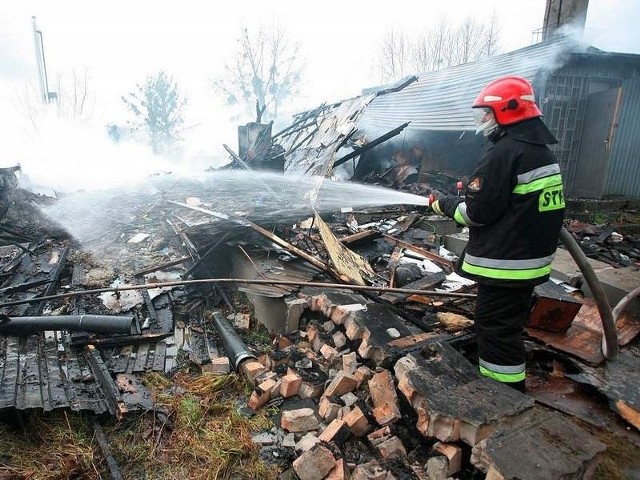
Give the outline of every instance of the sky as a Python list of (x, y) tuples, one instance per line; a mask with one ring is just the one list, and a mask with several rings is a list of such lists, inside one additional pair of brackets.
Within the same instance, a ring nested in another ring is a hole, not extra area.
[[(380, 83), (376, 60), (382, 37), (391, 29), (413, 35), (425, 30), (445, 16), (454, 23), (468, 16), (485, 23), (494, 12), (498, 18), (501, 51), (509, 51), (532, 44), (532, 32), (542, 26), (546, 0), (470, 0), (377, 2), (351, 2), (328, 0), (311, 4), (286, 0), (271, 2), (248, 0), (237, 2), (139, 0), (135, 1), (7, 0), (0, 5), (0, 125), (6, 140), (0, 144), (1, 163), (7, 166), (19, 162), (32, 168), (30, 175), (40, 183), (62, 184), (70, 170), (57, 168), (65, 158), (73, 161), (79, 177), (88, 184), (106, 182), (108, 178), (142, 175), (149, 168), (157, 168), (158, 160), (133, 145), (115, 147), (104, 142), (105, 124), (126, 122), (129, 115), (120, 97), (131, 91), (149, 75), (163, 69), (172, 75), (189, 101), (185, 114), (188, 127), (186, 151), (192, 159), (222, 155), (222, 142), (236, 147), (237, 120), (233, 122), (210, 86), (210, 80), (221, 74), (224, 63), (231, 58), (242, 27), (255, 28), (279, 23), (291, 39), (299, 42), (307, 65), (302, 91), (294, 106), (300, 110), (358, 95), (362, 89)], [(26, 91), (37, 82), (31, 16), (36, 16), (38, 28), (42, 31), (49, 79), (69, 79), (73, 73), (87, 75), (91, 92), (91, 115), (80, 125), (62, 122), (48, 114), (36, 119), (30, 118)], [(640, 3), (636, 0), (591, 0), (584, 35), (589, 43), (605, 50), (640, 54), (640, 37), (636, 31), (640, 18)], [(118, 165), (115, 158), (125, 158), (125, 174), (116, 167), (88, 182), (99, 164)], [(141, 171), (135, 173), (130, 158), (136, 158)], [(255, 120), (247, 117), (240, 124)]]

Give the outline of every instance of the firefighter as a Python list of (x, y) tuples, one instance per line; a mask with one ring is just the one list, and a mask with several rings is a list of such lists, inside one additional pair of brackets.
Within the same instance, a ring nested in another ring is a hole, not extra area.
[(523, 337), (524, 326), (530, 312), (534, 286), (548, 280), (563, 220), (565, 205), (560, 167), (547, 145), (558, 143), (541, 119), (542, 114), (535, 103), (533, 87), (525, 78), (506, 76), (489, 83), (480, 93), (472, 105), (477, 129), (489, 140), (488, 147), (466, 185), (464, 198), (453, 195), (438, 199), (431, 205), (435, 213), (448, 216), (469, 227), (469, 241), (458, 265), (459, 273), (476, 281), (478, 285), (475, 319), (480, 373), (524, 392), (525, 386), (525, 353)]

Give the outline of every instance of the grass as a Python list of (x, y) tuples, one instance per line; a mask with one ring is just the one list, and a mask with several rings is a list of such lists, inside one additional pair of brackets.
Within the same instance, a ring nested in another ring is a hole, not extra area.
[(637, 477), (639, 471), (640, 473), (640, 457), (638, 453), (640, 449), (630, 441), (621, 437), (605, 431), (600, 431), (598, 434), (600, 440), (607, 445), (607, 449), (602, 456), (593, 476), (593, 480), (631, 480)]
[[(246, 383), (237, 375), (194, 374), (182, 370), (170, 379), (156, 373), (146, 375), (143, 380), (154, 396), (160, 413), (128, 414), (121, 423), (109, 416), (102, 423), (114, 456), (125, 478), (139, 479), (277, 479), (278, 469), (262, 462), (259, 457), (259, 449), (251, 440), (252, 435), (269, 428), (271, 424), (266, 411), (249, 418), (240, 414), (238, 407), (245, 398)], [(27, 418), (25, 430), (0, 424), (0, 480), (19, 479), (87, 479), (110, 478), (103, 454), (94, 438), (90, 424), (91, 416), (61, 411), (53, 414), (33, 413)]]

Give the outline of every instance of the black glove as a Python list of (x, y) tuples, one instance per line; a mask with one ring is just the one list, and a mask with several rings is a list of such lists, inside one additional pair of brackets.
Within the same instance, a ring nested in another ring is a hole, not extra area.
[(463, 202), (462, 198), (455, 196), (447, 196), (439, 199), (432, 203), (431, 207), (435, 213), (452, 218), (454, 218), (455, 211), (458, 205)]

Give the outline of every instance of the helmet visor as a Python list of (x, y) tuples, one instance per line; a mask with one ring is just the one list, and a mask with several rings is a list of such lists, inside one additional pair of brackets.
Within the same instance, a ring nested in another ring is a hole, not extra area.
[(496, 121), (495, 116), (491, 108), (485, 107), (477, 107), (472, 109), (473, 110), (474, 122), (476, 126), (476, 134), (482, 132), (484, 136), (488, 136), (498, 125)]
[(472, 109), (473, 113), (474, 120), (474, 124), (479, 127), (491, 119), (492, 115), (492, 110), (487, 107), (477, 107)]

